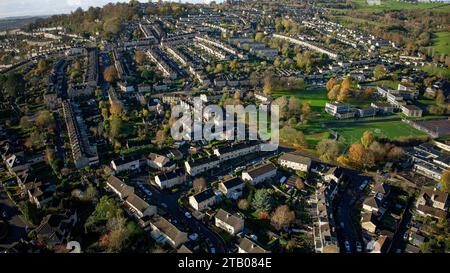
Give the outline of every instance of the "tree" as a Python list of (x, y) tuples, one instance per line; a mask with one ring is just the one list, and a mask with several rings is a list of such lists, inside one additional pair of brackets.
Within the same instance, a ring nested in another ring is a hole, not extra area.
[(349, 94), (349, 89), (341, 88), (338, 95), (336, 99), (340, 102), (344, 102), (348, 98)]
[(110, 108), (110, 112), (112, 116), (117, 117), (123, 116), (122, 115), (124, 111), (122, 104), (118, 102), (113, 102)]
[(223, 68), (224, 70), (223, 65), (223, 64), (220, 63), (216, 65), (214, 73), (215, 71), (215, 73), (219, 73), (223, 72)]
[(394, 146), (396, 147), (391, 148), (388, 153), (387, 156), (388, 159), (394, 161), (398, 161), (403, 158), (405, 154), (404, 150), (400, 147)]
[(329, 93), (333, 88), (334, 86), (338, 85), (338, 82), (337, 81), (334, 77), (329, 80), (328, 81), (326, 85), (326, 88)]
[(285, 118), (287, 117), (288, 107), (288, 101), (286, 97), (287, 96), (283, 96), (279, 97), (273, 102), (274, 104), (279, 106), (279, 112), (280, 118), (286, 119)]
[(339, 85), (335, 85), (328, 93), (328, 99), (332, 101), (336, 100), (338, 95), (340, 92), (340, 87)]
[(135, 60), (137, 64), (143, 64), (145, 62), (146, 58), (147, 58), (145, 53), (139, 50), (135, 52)]
[(295, 188), (298, 190), (302, 190), (305, 186), (303, 179), (300, 177), (296, 177), (295, 182)]
[(240, 199), (238, 203), (238, 207), (239, 209), (244, 211), (248, 210), (250, 205), (248, 201), (245, 199)]
[(104, 72), (103, 74), (104, 78), (107, 82), (111, 83), (116, 81), (118, 77), (118, 74), (116, 69), (115, 66), (111, 65), (112, 66), (107, 67)]
[(85, 229), (88, 230), (92, 229), (93, 230), (98, 230), (98, 224), (101, 223), (107, 222), (121, 214), (122, 214), (122, 210), (119, 205), (113, 197), (103, 196), (100, 200), (96, 207), (94, 211), (88, 218), (85, 223)]
[(384, 67), (386, 66), (379, 64), (381, 65), (377, 65), (374, 69), (373, 73), (374, 77), (378, 80), (384, 78), (386, 76), (387, 72), (386, 68)]
[(264, 81), (264, 85), (263, 90), (264, 94), (269, 95), (271, 94), (273, 86), (272, 79), (271, 77), (265, 77)]
[(200, 178), (196, 178), (193, 182), (193, 188), (195, 193), (199, 193), (205, 190), (206, 190), (206, 180), (202, 177)]
[(366, 149), (375, 141), (375, 137), (372, 131), (365, 131), (363, 134), (362, 139), (361, 137), (361, 142)]
[(272, 193), (273, 192), (268, 189), (260, 189), (255, 192), (255, 193), (254, 197), (252, 201), (252, 208), (257, 211), (269, 211), (272, 209), (273, 205)]
[(27, 116), (23, 116), (22, 118), (21, 116), (20, 123), (20, 127), (23, 129), (29, 128), (31, 125), (30, 120), (29, 122), (29, 117)]
[(22, 96), (25, 91), (25, 81), (22, 75), (23, 74), (15, 73), (11, 73), (7, 75), (4, 85), (5, 90), (10, 97), (14, 99), (18, 97)]
[(300, 104), (300, 100), (295, 96), (291, 96), (289, 100), (289, 104), (288, 107), (289, 111), (289, 115), (292, 117), (293, 116), (298, 116), (300, 113), (301, 106)]
[(46, 129), (49, 131), (54, 131), (56, 127), (56, 124), (53, 115), (49, 112), (51, 111), (43, 110), (39, 112), (36, 118), (36, 125), (43, 130)]
[(347, 92), (350, 88), (351, 82), (350, 84), (350, 79), (347, 77), (345, 77), (342, 82), (341, 85), (341, 93), (343, 90), (347, 90)]
[(238, 64), (236, 60), (234, 60), (230, 62), (229, 66), (232, 70), (236, 70), (238, 66)]
[(35, 225), (37, 225), (40, 223), (42, 216), (41, 218), (41, 214), (39, 210), (35, 204), (30, 202), (31, 201), (25, 201), (21, 206), (21, 211), (24, 217), (30, 222)]
[(306, 102), (304, 104), (303, 102), (302, 109), (302, 114), (306, 116), (310, 114), (311, 110), (311, 106), (310, 103)]
[(296, 147), (304, 148), (308, 148), (308, 143), (305, 138), (303, 132), (297, 130), (289, 126), (284, 126), (280, 131), (279, 135), (282, 142), (290, 144)]
[(448, 193), (450, 193), (450, 169), (445, 171), (444, 171), (442, 175), (441, 182), (442, 191)]
[(291, 222), (295, 220), (295, 212), (291, 211), (287, 205), (283, 205), (278, 207), (272, 215), (271, 220), (271, 225), (277, 229), (278, 230), (289, 227), (291, 223)]
[(364, 146), (362, 144), (356, 143), (358, 144), (353, 144), (350, 146), (349, 153), (349, 160), (355, 163), (356, 164), (360, 164), (364, 162), (364, 155), (366, 151), (365, 150)]
[(84, 195), (84, 199), (90, 201), (96, 201), (98, 197), (98, 192), (94, 185), (90, 184), (89, 185), (86, 190)]
[(341, 148), (340, 147), (339, 143), (335, 140), (327, 139), (323, 139), (317, 144), (316, 149), (321, 159), (327, 162), (329, 162), (335, 159), (339, 156)]

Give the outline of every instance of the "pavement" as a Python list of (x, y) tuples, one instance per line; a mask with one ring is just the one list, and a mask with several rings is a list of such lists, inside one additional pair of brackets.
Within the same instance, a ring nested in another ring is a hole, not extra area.
[(5, 248), (27, 236), (26, 227), (26, 223), (19, 217), (20, 213), (13, 202), (9, 199), (7, 195), (1, 187), (0, 189), (0, 210), (1, 212), (5, 211), (7, 214), (7, 218), (6, 220), (9, 226), (8, 234), (6, 238), (0, 241), (0, 249)]

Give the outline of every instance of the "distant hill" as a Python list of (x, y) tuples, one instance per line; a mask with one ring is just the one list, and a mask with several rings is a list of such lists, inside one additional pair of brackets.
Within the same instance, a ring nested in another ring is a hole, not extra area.
[(34, 22), (39, 19), (46, 18), (50, 17), (48, 16), (28, 16), (26, 17), (16, 17), (0, 18), (0, 32), (15, 29), (20, 28)]

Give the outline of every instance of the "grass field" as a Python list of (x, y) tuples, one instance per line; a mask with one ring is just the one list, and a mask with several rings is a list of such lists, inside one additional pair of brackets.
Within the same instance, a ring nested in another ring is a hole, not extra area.
[(324, 108), (327, 101), (327, 90), (324, 88), (318, 88), (311, 87), (300, 90), (296, 90), (290, 91), (284, 90), (280, 90), (272, 92), (272, 97), (277, 98), (283, 96), (289, 97), (293, 95), (300, 99), (301, 103), (309, 102), (311, 106), (313, 111), (319, 111)]
[(438, 32), (433, 34), (432, 42), (433, 44), (433, 48), (438, 52), (442, 54), (450, 55), (450, 32)]
[(416, 129), (401, 121), (395, 121), (375, 119), (374, 121), (366, 120), (363, 122), (339, 121), (341, 122), (336, 121), (335, 123), (328, 123), (326, 127), (333, 129), (339, 133), (341, 137), (341, 141), (348, 144), (358, 142), (365, 131), (372, 131), (376, 137), (384, 138), (388, 138), (394, 140), (399, 137), (420, 136), (424, 136), (424, 133)]
[(378, 12), (382, 11), (391, 10), (402, 10), (409, 9), (414, 10), (412, 9), (419, 10), (431, 10), (439, 12), (450, 12), (450, 4), (446, 3), (411, 3), (401, 2), (394, 0), (381, 0), (381, 5), (375, 5), (371, 6), (367, 4), (367, 0), (352, 0), (358, 10)]
[(450, 69), (445, 67), (444, 67), (425, 66), (421, 67), (420, 68), (420, 69), (430, 74), (430, 75), (434, 75), (440, 77), (448, 79), (450, 79)]

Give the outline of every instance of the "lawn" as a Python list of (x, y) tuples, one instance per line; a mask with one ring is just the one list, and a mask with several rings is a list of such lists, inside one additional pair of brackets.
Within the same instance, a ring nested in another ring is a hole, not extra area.
[(327, 123), (327, 127), (336, 131), (340, 134), (340, 140), (343, 142), (348, 144), (358, 142), (365, 131), (372, 131), (376, 137), (384, 138), (388, 138), (393, 140), (399, 137), (418, 136), (422, 136), (426, 134), (416, 129), (401, 121), (384, 120), (376, 119), (373, 120), (367, 119), (358, 122), (346, 121), (339, 121)]
[(394, 89), (396, 90), (398, 87), (398, 83), (399, 85), (400, 81), (388, 80), (380, 80), (378, 81), (372, 82), (371, 84), (382, 86), (385, 86), (389, 88)]
[(436, 51), (443, 54), (450, 55), (450, 32), (438, 32), (433, 34), (433, 40), (432, 38), (433, 47)]
[(450, 69), (445, 67), (426, 66), (424, 66), (420, 68), (420, 69), (430, 74), (430, 75), (434, 75), (440, 77), (448, 79), (450, 79)]
[(371, 5), (373, 6), (368, 5), (367, 0), (353, 0), (352, 2), (354, 3), (357, 10), (367, 11), (378, 12), (389, 10), (424, 10), (429, 9), (434, 11), (443, 12), (450, 12), (450, 4), (446, 3), (412, 3), (400, 2), (396, 0), (381, 0), (381, 5)]
[(290, 91), (286, 90), (278, 90), (272, 92), (272, 97), (277, 98), (283, 96), (289, 97), (293, 95), (300, 99), (301, 103), (309, 102), (311, 106), (313, 111), (317, 111), (318, 112), (323, 109), (327, 101), (328, 101), (327, 96), (327, 91), (325, 88), (319, 87), (310, 86), (303, 89)]

